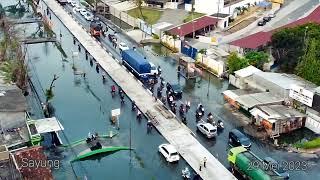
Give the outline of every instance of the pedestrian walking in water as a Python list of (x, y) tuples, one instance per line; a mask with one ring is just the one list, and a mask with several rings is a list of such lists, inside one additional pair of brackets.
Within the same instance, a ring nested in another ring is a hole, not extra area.
[(206, 166), (207, 158), (205, 157), (204, 156), (203, 163), (204, 168), (206, 168)]

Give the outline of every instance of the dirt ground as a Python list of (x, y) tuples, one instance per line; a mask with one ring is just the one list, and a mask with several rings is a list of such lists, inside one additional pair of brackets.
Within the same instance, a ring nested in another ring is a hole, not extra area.
[(238, 24), (232, 27), (225, 32), (229, 33), (230, 33), (230, 34), (240, 30), (246, 27), (250, 24), (257, 20), (257, 17), (251, 17), (249, 18), (244, 20)]

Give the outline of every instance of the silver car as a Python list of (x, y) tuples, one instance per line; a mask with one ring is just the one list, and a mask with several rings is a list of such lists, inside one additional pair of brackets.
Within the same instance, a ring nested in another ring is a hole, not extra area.
[(199, 122), (197, 125), (197, 129), (208, 138), (212, 138), (216, 136), (217, 134), (217, 126), (215, 126), (209, 123), (207, 123), (203, 121)]

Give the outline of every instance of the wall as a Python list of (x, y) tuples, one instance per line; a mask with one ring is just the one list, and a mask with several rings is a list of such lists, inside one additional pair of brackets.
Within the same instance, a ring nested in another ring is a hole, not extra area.
[(218, 77), (221, 77), (222, 75), (225, 71), (225, 63), (223, 61), (214, 59), (209, 57), (203, 56), (203, 59), (201, 54), (200, 53), (198, 60), (197, 61), (201, 62), (203, 64), (208, 67), (212, 69)]
[(194, 7), (196, 12), (199, 12), (211, 15), (211, 14), (218, 13), (219, 10), (219, 13), (227, 14), (231, 14), (233, 13), (235, 8), (247, 5), (248, 3), (253, 4), (256, 2), (260, 2), (265, 0), (244, 0), (230, 6), (228, 6), (224, 7), (224, 0), (195, 0), (195, 5)]
[(178, 5), (178, 2), (169, 2), (165, 3), (165, 4), (163, 8), (165, 9), (169, 8), (167, 9), (177, 9)]
[(176, 47), (180, 53), (181, 50), (181, 40), (177, 38), (175, 41), (172, 37), (172, 36), (162, 34), (161, 37), (161, 41), (167, 44), (172, 47)]
[(110, 14), (120, 19), (128, 24), (133, 27), (139, 27), (140, 29), (140, 22), (144, 22), (142, 20), (134, 18), (126, 13), (127, 12), (122, 12), (118, 10), (112, 6), (110, 6), (109, 9)]
[(320, 113), (308, 108), (306, 112), (307, 116), (307, 118), (305, 126), (309, 129), (316, 133), (320, 134)]

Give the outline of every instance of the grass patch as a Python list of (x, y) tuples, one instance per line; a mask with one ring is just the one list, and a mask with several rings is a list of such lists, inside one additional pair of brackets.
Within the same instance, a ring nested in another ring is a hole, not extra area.
[(302, 143), (298, 143), (294, 145), (295, 147), (300, 148), (306, 149), (319, 148), (320, 146), (320, 137), (318, 138), (316, 138), (310, 141), (309, 141)]
[[(192, 16), (192, 12), (189, 12), (187, 16), (183, 21), (185, 23), (193, 20), (194, 19), (196, 19), (205, 15), (205, 14), (195, 12), (194, 11)], [(192, 18), (193, 15), (193, 19)]]
[(126, 12), (131, 16), (137, 18), (139, 18), (146, 21), (147, 23), (151, 25), (157, 23), (157, 22), (160, 18), (163, 12), (153, 9), (147, 8), (143, 8), (141, 9), (143, 17), (141, 15), (139, 8), (135, 8), (128, 11)]

